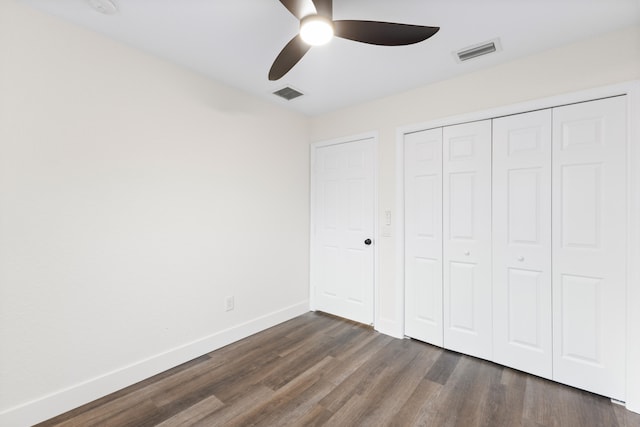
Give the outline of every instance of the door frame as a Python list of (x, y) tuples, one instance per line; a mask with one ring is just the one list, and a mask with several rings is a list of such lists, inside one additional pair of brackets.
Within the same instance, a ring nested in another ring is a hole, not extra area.
[(640, 79), (617, 84), (610, 85), (519, 103), (439, 119), (396, 128), (395, 160), (396, 195), (395, 206), (397, 212), (395, 221), (396, 237), (395, 277), (396, 311), (398, 315), (397, 329), (391, 336), (404, 336), (405, 297), (404, 268), (404, 138), (405, 134), (446, 126), (501, 117), (533, 111), (627, 94), (627, 228), (628, 232), (627, 251), (628, 258), (626, 275), (627, 283), (626, 358), (626, 408), (640, 414), (640, 361), (640, 350), (640, 310), (636, 310), (640, 305), (640, 263), (632, 261), (640, 259), (640, 165), (640, 99)]
[(309, 231), (310, 235), (309, 268), (309, 305), (311, 311), (316, 311), (315, 285), (314, 281), (315, 273), (315, 246), (316, 242), (315, 235), (315, 228), (316, 224), (315, 211), (316, 206), (315, 197), (317, 185), (316, 182), (315, 167), (317, 156), (317, 149), (329, 146), (353, 143), (365, 140), (371, 139), (373, 143), (373, 160), (372, 162), (374, 182), (374, 209), (373, 216), (374, 226), (372, 240), (373, 238), (373, 279), (371, 300), (373, 303), (372, 311), (373, 326), (375, 329), (378, 323), (379, 291), (379, 238), (378, 223), (379, 217), (378, 213), (379, 209), (378, 202), (378, 173), (379, 169), (378, 160), (378, 133), (374, 131), (344, 137), (314, 142), (310, 143), (310, 224)]

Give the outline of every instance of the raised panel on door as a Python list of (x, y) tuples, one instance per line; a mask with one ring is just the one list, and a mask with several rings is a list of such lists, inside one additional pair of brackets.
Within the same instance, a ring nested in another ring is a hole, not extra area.
[(491, 359), (492, 351), (492, 301), (491, 270), (491, 120), (443, 127), (443, 251), (444, 347), (482, 358)]
[(625, 398), (625, 370), (626, 214), (626, 97), (617, 97), (567, 106), (553, 109), (553, 275), (553, 379), (557, 381), (620, 400)]
[(373, 162), (374, 142), (373, 138), (346, 143), (315, 148), (314, 187), (314, 248), (312, 262), (312, 270), (313, 308), (370, 325), (373, 321), (373, 287), (374, 259), (373, 246), (366, 245), (364, 241), (368, 238), (372, 239), (374, 231), (374, 167)]
[(406, 134), (404, 140), (405, 164), (405, 335), (436, 345), (442, 346), (443, 325), (442, 320), (442, 128)]
[(552, 378), (551, 235), (551, 109), (525, 113), (493, 120), (493, 323), (494, 362), (548, 378)]

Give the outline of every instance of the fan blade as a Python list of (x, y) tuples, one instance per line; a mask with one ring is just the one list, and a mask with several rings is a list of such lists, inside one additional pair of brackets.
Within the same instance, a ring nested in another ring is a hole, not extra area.
[(312, 0), (280, 0), (283, 6), (289, 10), (293, 15), (299, 19), (311, 14), (315, 14), (316, 10), (314, 4)]
[(314, 5), (317, 12), (317, 14), (324, 16), (330, 19), (332, 19), (333, 13), (333, 9), (332, 4), (333, 0), (313, 0)]
[(394, 46), (414, 44), (422, 41), (434, 35), (440, 28), (436, 27), (373, 21), (344, 20), (334, 21), (334, 30), (335, 36), (364, 43), (386, 46)]
[(298, 34), (285, 46), (275, 60), (269, 72), (269, 81), (277, 80), (284, 76), (291, 68), (297, 64), (310, 48), (311, 46), (304, 42)]

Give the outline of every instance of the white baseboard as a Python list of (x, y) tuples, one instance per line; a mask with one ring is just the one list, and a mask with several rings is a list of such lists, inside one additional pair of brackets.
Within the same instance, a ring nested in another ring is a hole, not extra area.
[(20, 405), (0, 412), (0, 426), (14, 427), (29, 426), (43, 421), (90, 402), (217, 349), (305, 313), (309, 311), (309, 301), (303, 301), (296, 304), (202, 338), (113, 371)]
[(640, 414), (640, 406), (626, 402), (625, 406), (627, 410), (628, 410), (637, 414)]

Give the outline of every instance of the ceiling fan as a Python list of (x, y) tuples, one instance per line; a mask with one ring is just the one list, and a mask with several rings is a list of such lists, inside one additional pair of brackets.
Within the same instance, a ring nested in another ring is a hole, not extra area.
[(440, 28), (434, 27), (375, 21), (351, 20), (333, 20), (333, 0), (280, 0), (283, 6), (289, 10), (294, 16), (300, 20), (300, 32), (287, 44), (276, 58), (269, 72), (269, 80), (278, 80), (293, 68), (312, 46), (326, 43), (334, 36), (364, 43), (385, 46), (397, 46), (418, 43), (434, 35)]

